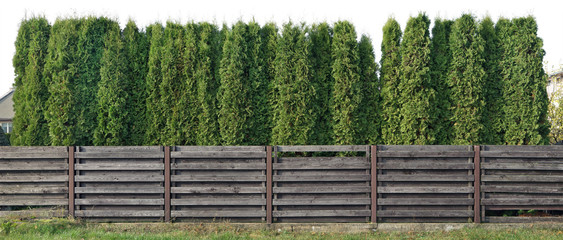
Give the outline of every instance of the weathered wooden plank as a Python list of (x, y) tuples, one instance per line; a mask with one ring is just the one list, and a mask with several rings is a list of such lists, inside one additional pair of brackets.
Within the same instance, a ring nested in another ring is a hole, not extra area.
[(163, 205), (164, 203), (164, 199), (76, 199), (75, 202), (76, 205)]
[(41, 208), (39, 209), (30, 209), (14, 211), (0, 211), (0, 217), (9, 217), (14, 218), (12, 217), (26, 218), (41, 219), (59, 217), (64, 217), (68, 216), (68, 212), (64, 209), (60, 209), (56, 208), (57, 209), (47, 208)]
[(67, 147), (63, 146), (0, 146), (0, 155), (7, 152), (31, 152), (52, 153), (59, 153), (64, 152), (65, 154), (68, 150)]
[(230, 170), (254, 170), (256, 169), (261, 170), (266, 168), (266, 164), (257, 162), (258, 163), (241, 163), (235, 162), (219, 163), (215, 163), (209, 162), (211, 163), (175, 163), (171, 164), (171, 170), (179, 170), (183, 169), (190, 170), (221, 170), (225, 169)]
[(65, 152), (0, 152), (0, 159), (64, 159), (68, 158), (68, 154)]
[(190, 217), (197, 218), (195, 217), (208, 218), (226, 218), (247, 217), (266, 217), (266, 211), (262, 210), (194, 210), (186, 211), (176, 210), (172, 210), (171, 215), (173, 217)]
[(542, 163), (538, 162), (522, 163), (489, 163), (485, 162), (481, 164), (481, 168), (484, 169), (489, 169), (512, 170), (563, 170), (563, 164), (553, 163)]
[(377, 165), (378, 169), (427, 169), (446, 170), (465, 169), (469, 170), (474, 168), (474, 165), (471, 163), (426, 163), (422, 162), (404, 163), (398, 163), (388, 162), (386, 163), (378, 163)]
[(35, 199), (28, 196), (21, 196), (21, 199), (0, 199), (0, 206), (61, 206), (68, 205), (68, 200), (63, 198), (56, 199), (52, 198), (39, 198)]
[(147, 164), (143, 164), (132, 162), (130, 163), (109, 163), (87, 164), (76, 164), (75, 167), (76, 170), (164, 170), (164, 164), (160, 163)]
[(85, 152), (106, 153), (111, 153), (134, 152), (159, 152), (163, 153), (163, 150), (161, 146), (79, 146), (78, 148), (77, 146), (78, 152)]
[(415, 151), (440, 152), (444, 151), (445, 152), (457, 152), (472, 151), (472, 146), (466, 145), (378, 145), (377, 148), (379, 156), (379, 152), (390, 151), (396, 152), (399, 151)]
[(481, 177), (481, 180), (485, 182), (563, 182), (563, 175), (485, 175)]
[(410, 175), (404, 174), (390, 174), (386, 175), (380, 174), (377, 179), (378, 181), (387, 182), (428, 182), (426, 181), (433, 182), (458, 182), (473, 181), (475, 176), (471, 175), (416, 175), (408, 174)]
[(505, 210), (520, 210), (527, 209), (540, 210), (544, 210), (549, 211), (547, 210), (563, 211), (563, 206), (555, 205), (544, 206), (532, 205), (534, 206), (528, 205), (497, 205), (493, 206), (487, 205), (488, 206), (484, 206), (486, 210), (504, 211)]
[(446, 209), (448, 210), (377, 210), (377, 216), (380, 217), (436, 217), (473, 217), (473, 210), (452, 210)]
[(191, 152), (185, 151), (183, 152), (171, 152), (171, 157), (174, 158), (266, 158), (266, 151), (195, 151)]
[(397, 157), (420, 158), (448, 158), (446, 157), (456, 158), (473, 157), (473, 151), (380, 151), (378, 153), (378, 157)]
[(257, 152), (264, 151), (265, 153), (265, 146), (176, 146), (171, 148), (176, 152), (180, 152), (187, 151), (185, 152), (193, 151), (197, 152), (204, 151), (206, 152), (211, 151), (220, 151), (233, 152), (237, 151), (248, 152)]
[(548, 193), (563, 194), (563, 187), (540, 186), (500, 186), (486, 185), (482, 185), (481, 188), (483, 192), (500, 192), (523, 193)]
[(240, 194), (255, 193), (265, 193), (265, 187), (243, 187), (236, 186), (232, 187), (171, 187), (171, 193), (175, 194), (186, 193), (197, 194), (226, 193)]
[(288, 163), (273, 163), (273, 170), (282, 170), (303, 169), (313, 169), (317, 170), (338, 169), (370, 169), (370, 165), (369, 162), (357, 163), (351, 163), (338, 161), (338, 162), (323, 163), (315, 162), (310, 162)]
[(487, 145), (483, 146), (483, 151), (517, 151), (515, 152), (522, 151), (528, 152), (533, 151), (563, 151), (563, 147), (560, 145)]
[(274, 199), (272, 204), (279, 206), (293, 205), (297, 206), (298, 205), (313, 206), (318, 205), (316, 206), (331, 205), (369, 205), (372, 201), (368, 198), (309, 198), (305, 199)]
[(308, 175), (296, 176), (292, 175), (286, 176), (282, 175), (274, 176), (272, 180), (279, 182), (340, 182), (366, 181), (370, 181), (370, 174), (359, 174), (357, 175)]
[(266, 205), (266, 200), (259, 197), (253, 198), (200, 198), (178, 199), (171, 199), (171, 205), (176, 206), (235, 206), (239, 205), (246, 206), (254, 206), (258, 205), (259, 206)]
[(563, 222), (563, 217), (499, 217), (489, 216), (485, 218), (487, 222), (492, 223), (523, 223), (542, 222)]
[(107, 194), (105, 193), (112, 194), (149, 194), (164, 193), (164, 187), (148, 187), (138, 188), (116, 187), (75, 187), (75, 193), (86, 194)]
[(50, 194), (67, 193), (68, 191), (68, 187), (32, 187), (13, 185), (15, 186), (3, 186), (0, 190), (0, 194)]
[(473, 198), (416, 198), (379, 198), (377, 201), (378, 205), (404, 206), (419, 205), (472, 205), (474, 200)]
[(75, 216), (80, 217), (164, 217), (164, 210), (75, 210)]
[(75, 181), (78, 182), (160, 182), (164, 181), (164, 176), (160, 175), (146, 175), (140, 174), (137, 176), (87, 176), (79, 175), (75, 176)]
[(350, 186), (328, 187), (324, 187), (318, 186), (320, 187), (274, 187), (273, 190), (274, 193), (369, 193), (372, 189), (368, 186)]
[(274, 217), (367, 217), (371, 216), (371, 210), (280, 210), (272, 212)]
[(378, 187), (378, 193), (473, 193), (474, 188), (472, 187)]
[(482, 151), (481, 153), (481, 157), (488, 157), (509, 158), (563, 158), (563, 151)]
[(366, 151), (366, 145), (302, 145), (300, 146), (276, 146), (278, 152), (362, 152)]
[(68, 168), (68, 164), (63, 161), (60, 162), (62, 163), (45, 163), (45, 164), (40, 162), (34, 163), (21, 162), (13, 163), (0, 163), (0, 171), (29, 171), (50, 170), (67, 170)]
[(563, 198), (495, 198), (491, 199), (482, 199), (481, 201), (482, 205), (488, 205), (492, 206), (499, 205), (559, 205), (563, 206)]
[(80, 158), (101, 159), (117, 159), (121, 158), (136, 159), (159, 159), (164, 158), (164, 152), (75, 152), (75, 158), (80, 159)]
[(266, 175), (248, 176), (236, 176), (214, 175), (206, 176), (190, 175), (172, 175), (172, 182), (261, 182), (266, 181)]
[(364, 157), (278, 157), (278, 162), (310, 162), (318, 162), (322, 163), (333, 162), (338, 162), (359, 163), (368, 162), (366, 158)]
[(0, 176), (0, 183), (8, 183), (25, 182), (29, 183), (44, 182), (64, 182), (68, 181), (68, 176), (64, 175), (54, 176), (31, 176), (33, 175), (17, 176), (12, 175), (4, 176)]

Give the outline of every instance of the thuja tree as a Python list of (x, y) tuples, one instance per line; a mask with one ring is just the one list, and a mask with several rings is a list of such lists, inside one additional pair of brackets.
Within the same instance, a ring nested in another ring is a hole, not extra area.
[(281, 145), (303, 145), (309, 143), (315, 120), (313, 105), (314, 100), (316, 99), (315, 90), (311, 83), (310, 62), (310, 41), (307, 37), (304, 25), (295, 25), (290, 22), (283, 25), (282, 32), (277, 41), (277, 49), (275, 61), (275, 77), (273, 85), (273, 118), (274, 126), (272, 132), (272, 144)]
[(381, 107), (382, 124), (381, 131), (382, 143), (392, 145), (401, 144), (400, 125), (400, 106), (399, 102), (400, 94), (399, 90), (401, 58), (400, 51), (400, 45), (402, 34), (400, 26), (396, 20), (392, 18), (390, 18), (383, 28), (383, 41), (381, 47), (382, 54), (381, 61), (380, 79), (381, 85), (382, 109)]
[(260, 31), (261, 37), (261, 55), (263, 67), (262, 69), (264, 78), (267, 84), (268, 85), (262, 86), (261, 91), (264, 91), (267, 95), (265, 106), (264, 105), (266, 118), (264, 133), (263, 137), (268, 140), (266, 142), (260, 144), (270, 144), (273, 125), (273, 117), (272, 102), (273, 98), (268, 96), (272, 96), (272, 91), (275, 75), (275, 63), (277, 43), (278, 31), (277, 26), (273, 23), (267, 23), (262, 27)]
[(483, 118), (485, 105), (484, 82), (485, 72), (482, 65), (483, 61), (484, 42), (477, 30), (477, 24), (472, 15), (466, 14), (455, 21), (450, 38), (450, 46), (452, 50), (452, 60), (448, 77), (448, 82), (451, 89), (450, 93), (452, 102), (452, 111), (451, 120), (453, 124), (452, 131), (452, 143), (457, 145), (470, 144), (477, 144), (482, 142), (484, 129)]
[(246, 139), (248, 132), (249, 109), (250, 101), (248, 98), (248, 91), (249, 85), (247, 67), (248, 62), (246, 39), (248, 32), (248, 26), (242, 22), (237, 22), (232, 28), (232, 30), (227, 32), (223, 47), (220, 72), (221, 82), (218, 94), (219, 111), (218, 118), (220, 132), (222, 144), (227, 145), (242, 145), (247, 143)]
[(400, 95), (399, 101), (401, 118), (400, 123), (402, 140), (402, 144), (413, 144), (422, 145), (433, 144), (435, 141), (435, 134), (432, 125), (436, 119), (433, 113), (435, 92), (432, 86), (430, 76), (430, 44), (429, 29), (430, 21), (425, 14), (420, 14), (416, 17), (412, 17), (408, 20), (400, 50), (402, 59), (400, 73), (400, 82), (398, 88)]
[(77, 145), (92, 145), (94, 132), (97, 126), (97, 98), (98, 84), (101, 78), (100, 72), (101, 64), (101, 59), (104, 47), (104, 36), (106, 35), (108, 27), (113, 21), (103, 17), (89, 17), (84, 19), (79, 32), (77, 51), (78, 62), (76, 62), (78, 73), (75, 84), (75, 90), (72, 94), (75, 96), (75, 107), (73, 113), (75, 124), (74, 132)]
[(121, 31), (117, 22), (111, 23), (105, 36), (103, 54), (101, 60), (101, 68), (100, 70), (101, 80), (98, 87), (97, 100), (97, 118), (98, 124), (94, 134), (94, 144), (98, 146), (112, 146), (127, 145), (128, 127), (129, 123), (127, 107), (127, 101), (129, 93), (127, 90), (128, 80), (125, 73), (126, 65), (124, 50), (124, 44), (121, 38)]
[(451, 60), (451, 53), (449, 43), (451, 28), (453, 21), (438, 19), (436, 19), (432, 30), (431, 49), (431, 61), (430, 72), (432, 84), (436, 92), (435, 105), (435, 110), (436, 120), (433, 125), (435, 130), (436, 140), (436, 144), (446, 145), (451, 144), (451, 131), (452, 125), (450, 121), (450, 108), (451, 102), (447, 80), (448, 73)]
[(160, 85), (162, 81), (161, 63), (162, 61), (163, 37), (164, 29), (161, 24), (152, 24), (147, 29), (147, 35), (150, 35), (150, 48), (148, 62), (148, 69), (146, 81), (146, 93), (147, 97), (146, 102), (146, 124), (147, 128), (145, 134), (145, 145), (155, 145), (162, 144), (162, 135), (166, 122), (163, 116), (161, 104)]
[(332, 116), (330, 110), (330, 99), (333, 86), (332, 69), (332, 57), (331, 53), (332, 35), (332, 30), (327, 23), (321, 23), (312, 26), (309, 34), (311, 41), (311, 61), (312, 83), (314, 86), (317, 94), (317, 98), (314, 105), (314, 109), (316, 118), (312, 138), (309, 144), (327, 145), (332, 143)]
[(4, 132), (2, 128), (0, 128), (0, 146), (9, 146), (10, 144), (10, 142), (8, 138)]
[(51, 27), (46, 19), (42, 17), (37, 17), (22, 21), (16, 42), (16, 53), (13, 60), (16, 78), (15, 79), (15, 90), (13, 98), (14, 106), (13, 132), (11, 135), (12, 145), (36, 146), (49, 145), (48, 126), (44, 116), (48, 97), (48, 90), (43, 78), (43, 74), (47, 49)]
[(127, 111), (128, 133), (126, 145), (143, 145), (145, 132), (147, 127), (146, 112), (146, 107), (147, 91), (146, 86), (147, 66), (149, 51), (149, 40), (146, 33), (140, 31), (134, 22), (130, 20), (127, 24), (123, 31), (123, 51), (125, 64), (125, 68), (124, 72), (126, 80), (127, 102), (126, 107)]
[(509, 47), (513, 54), (503, 61), (510, 61), (511, 65), (510, 72), (510, 78), (505, 77), (506, 81), (503, 85), (504, 107), (504, 118), (506, 130), (505, 135), (505, 140), (507, 144), (518, 145), (539, 145), (548, 144), (549, 123), (547, 120), (547, 115), (548, 99), (546, 91), (546, 75), (543, 69), (542, 63), (545, 52), (542, 48), (544, 42), (537, 35), (537, 25), (533, 17), (524, 17), (512, 20), (511, 32), (513, 35), (510, 45), (504, 46), (505, 52)]
[(483, 62), (483, 70), (485, 71), (484, 80), (484, 93), (485, 107), (483, 120), (484, 132), (482, 140), (482, 143), (496, 145), (503, 144), (503, 134), (502, 125), (503, 118), (502, 109), (503, 101), (502, 94), (501, 73), (499, 69), (500, 52), (499, 49), (499, 40), (496, 34), (494, 24), (490, 17), (486, 17), (479, 25), (479, 34), (483, 39), (484, 43)]
[(81, 25), (81, 21), (76, 19), (58, 19), (52, 27), (48, 45), (48, 53), (45, 65), (45, 83), (48, 87), (49, 95), (45, 117), (48, 123), (50, 140), (52, 145), (58, 146), (63, 145), (76, 145), (77, 143), (74, 133), (77, 127), (73, 112), (76, 106), (75, 100), (76, 96), (74, 93), (77, 86), (76, 82), (79, 74), (78, 65), (79, 58), (77, 54), (78, 34)]
[[(219, 32), (216, 26), (208, 23), (201, 23), (199, 26), (199, 36), (197, 39), (197, 59), (195, 73), (195, 79), (197, 86), (197, 102), (199, 106), (199, 111), (197, 115), (198, 119), (196, 145), (219, 145), (220, 141), (220, 137), (217, 119), (217, 99), (216, 95), (219, 84), (217, 77), (215, 74), (217, 65), (216, 61), (218, 60), (215, 55), (219, 46), (220, 37)], [(185, 41), (188, 43), (188, 39)]]
[(380, 133), (381, 129), (380, 100), (379, 82), (377, 76), (378, 66), (375, 60), (374, 49), (370, 38), (364, 35), (360, 39), (358, 46), (359, 55), (360, 87), (362, 95), (362, 101), (360, 105), (359, 124), (360, 122), (359, 143), (362, 144), (375, 144), (379, 143), (381, 138)]
[(248, 65), (249, 88), (248, 96), (250, 100), (250, 107), (249, 112), (251, 113), (248, 120), (249, 127), (248, 138), (248, 144), (255, 145), (264, 145), (270, 142), (268, 130), (272, 131), (268, 126), (270, 120), (268, 116), (269, 107), (268, 104), (268, 91), (269, 81), (265, 76), (265, 64), (264, 59), (262, 56), (261, 48), (263, 41), (261, 36), (259, 23), (251, 22), (248, 25), (248, 32), (246, 38)]

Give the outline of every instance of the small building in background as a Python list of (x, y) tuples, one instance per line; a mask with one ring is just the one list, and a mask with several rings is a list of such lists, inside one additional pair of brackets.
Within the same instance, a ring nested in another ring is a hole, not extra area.
[(14, 115), (13, 105), (13, 101), (12, 99), (14, 91), (12, 88), (9, 92), (4, 95), (0, 97), (0, 124), (3, 129), (4, 133), (11, 133), (12, 131), (12, 127), (13, 123), (12, 123)]

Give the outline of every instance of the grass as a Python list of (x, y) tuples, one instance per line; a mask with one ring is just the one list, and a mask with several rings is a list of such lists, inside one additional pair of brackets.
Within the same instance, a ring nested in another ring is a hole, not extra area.
[(241, 229), (227, 223), (213, 226), (199, 225), (165, 224), (118, 224), (84, 223), (70, 219), (51, 219), (47, 220), (27, 221), (0, 220), (0, 239), (125, 239), (289, 239), (350, 239), (429, 239), (433, 240), (446, 239), (563, 239), (563, 229), (539, 227), (490, 230), (478, 227), (449, 231), (411, 232), (379, 232), (351, 234), (347, 233), (290, 232), (284, 231)]

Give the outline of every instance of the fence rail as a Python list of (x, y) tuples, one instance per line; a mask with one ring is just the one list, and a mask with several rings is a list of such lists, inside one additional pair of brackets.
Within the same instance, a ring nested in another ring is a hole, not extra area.
[(524, 217), (502, 217), (502, 211), (519, 210), (534, 212), (540, 210), (563, 211), (563, 148), (556, 146), (379, 146), (356, 145), (352, 146), (250, 146), (98, 147), (88, 146), (66, 147), (0, 147), (0, 216), (18, 215), (22, 216), (48, 217), (69, 215), (95, 221), (210, 221), (227, 220), (235, 222), (467, 222), (510, 222), (563, 221), (561, 216), (537, 216), (525, 212)]

